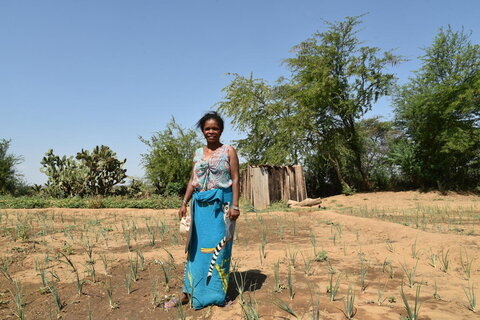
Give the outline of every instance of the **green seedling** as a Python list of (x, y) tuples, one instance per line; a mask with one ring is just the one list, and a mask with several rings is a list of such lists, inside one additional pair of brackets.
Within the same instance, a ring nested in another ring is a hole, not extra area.
[(166, 291), (168, 292), (170, 288), (170, 276), (168, 271), (168, 267), (166, 266), (164, 262), (160, 261), (159, 260), (159, 264), (162, 270), (164, 278), (165, 286)]
[(60, 251), (59, 254), (64, 257), (66, 261), (60, 260), (59, 261), (68, 265), (71, 267), (72, 271), (75, 275), (76, 277), (76, 281), (77, 293), (80, 297), (82, 295), (83, 287), (85, 283), (85, 280), (80, 280), (80, 278), (79, 273), (77, 268), (73, 262), (69, 257), (69, 256), (65, 254), (66, 253)]
[(434, 291), (433, 296), (435, 300), (441, 300), (441, 298), (438, 292), (437, 280), (436, 282), (435, 280)]
[(382, 266), (382, 271), (384, 274), (387, 270), (387, 268), (391, 263), (391, 261), (386, 258), (385, 258), (383, 263)]
[(449, 263), (450, 263), (448, 255), (449, 253), (449, 249), (445, 251), (442, 248), (442, 253), (440, 257), (441, 266), (441, 270), (446, 273), (448, 272), (449, 267)]
[(95, 267), (96, 261), (93, 257), (93, 246), (88, 239), (83, 243), (83, 247), (87, 255), (86, 265), (88, 266), (88, 272), (90, 275), (94, 284), (96, 281), (96, 272)]
[(330, 301), (335, 301), (339, 288), (340, 284), (341, 274), (339, 274), (334, 283), (333, 277), (336, 273), (336, 270), (332, 268), (334, 267), (329, 266), (328, 275), (329, 273), (329, 284), (327, 288), (327, 293), (329, 297)]
[(291, 271), (291, 267), (289, 265), (288, 269), (287, 278), (287, 285), (290, 299), (293, 300), (295, 295), (295, 292), (293, 288), (293, 284)]
[(355, 293), (350, 284), (349, 286), (346, 297), (345, 296), (344, 309), (342, 311), (345, 317), (345, 318), (349, 320), (354, 318), (357, 312), (357, 310), (355, 306), (354, 307), (355, 299)]
[(241, 260), (238, 258), (232, 257), (231, 262), (231, 273), (234, 273), (239, 271), (241, 264)]
[(437, 255), (434, 253), (432, 251), (429, 257), (429, 263), (432, 267), (437, 268)]
[(3, 256), (0, 262), (0, 271), (7, 280), (11, 283), (15, 282), (9, 273), (9, 269), (12, 262), (11, 258), (5, 256), (4, 258)]
[(387, 240), (386, 243), (387, 249), (388, 251), (393, 253), (394, 251), (393, 242), (391, 240)]
[(139, 260), (139, 265), (140, 271), (144, 271), (145, 269), (145, 259), (143, 253), (140, 249), (137, 249), (136, 251), (137, 257), (138, 262)]
[(105, 288), (107, 295), (109, 303), (109, 307), (112, 309), (116, 309), (120, 306), (113, 300), (113, 288), (110, 277), (107, 277), (107, 279), (105, 283)]
[(472, 311), (472, 312), (476, 312), (477, 303), (475, 289), (473, 284), (463, 289), (467, 298), (468, 304), (468, 309)]
[(471, 274), (471, 268), (474, 260), (473, 256), (472, 258), (469, 258), (467, 250), (465, 248), (465, 258), (462, 253), (463, 252), (460, 252), (461, 264), (461, 266), (464, 272), (465, 276), (467, 280), (470, 280)]
[(127, 273), (129, 274), (125, 274), (124, 281), (125, 286), (127, 290), (127, 294), (130, 294), (132, 291), (132, 277), (131, 273)]
[(282, 300), (278, 298), (274, 298), (276, 299), (272, 301), (273, 304), (282, 310), (286, 312), (295, 318), (299, 319), (298, 318), (298, 317), (289, 304)]
[(361, 262), (360, 275), (360, 279), (361, 291), (364, 292), (365, 292), (366, 289), (368, 285), (367, 286), (366, 281), (367, 267), (364, 261)]
[(136, 260), (132, 260), (130, 256), (129, 259), (129, 264), (131, 276), (132, 279), (135, 283), (138, 279), (138, 257), (137, 255)]
[(388, 279), (383, 287), (384, 288), (378, 287), (377, 292), (377, 303), (379, 306), (383, 304), (383, 302), (388, 298), (383, 298), (383, 294), (387, 286), (388, 282)]
[(247, 320), (260, 320), (260, 315), (258, 309), (258, 303), (254, 296), (252, 298), (252, 294), (248, 294), (245, 299), (243, 303), (241, 305), (243, 318)]
[(390, 279), (394, 279), (395, 275), (394, 267), (392, 262), (390, 262), (388, 266), (389, 268), (389, 277)]
[(273, 291), (278, 293), (283, 292), (281, 291), (286, 288), (285, 287), (280, 281), (279, 270), (279, 262), (278, 260), (275, 264), (274, 262), (274, 286)]
[(317, 262), (323, 262), (328, 260), (328, 256), (326, 251), (324, 250), (320, 250), (322, 251), (317, 252), (313, 260)]
[(409, 320), (418, 320), (420, 308), (421, 307), (420, 296), (420, 290), (421, 286), (417, 284), (415, 299), (413, 307), (413, 309), (410, 305), (407, 299), (403, 289), (403, 284), (402, 282), (401, 290), (401, 294), (402, 300), (404, 304), (404, 307), (407, 313), (407, 315), (406, 319)]
[(105, 273), (105, 275), (108, 275), (108, 267), (109, 261), (106, 255), (104, 254), (100, 254), (101, 259), (104, 267)]
[(53, 282), (48, 282), (47, 285), (49, 291), (52, 295), (56, 308), (57, 308), (57, 312), (59, 312), (63, 309), (65, 305), (62, 301), (56, 286), (54, 282), (52, 281)]
[(244, 293), (246, 289), (246, 281), (248, 272), (245, 272), (243, 276), (242, 275), (241, 273), (234, 273), (233, 275), (236, 287), (236, 289), (240, 298), (240, 303), (243, 304), (245, 300), (244, 297)]
[[(126, 229), (123, 232), (123, 234), (124, 240), (127, 246), (127, 249), (130, 253), (131, 247), (131, 239), (130, 230)], [(123, 225), (122, 226), (123, 228)]]
[(308, 276), (312, 275), (312, 264), (313, 260), (311, 259), (306, 259), (302, 251), (301, 253), (304, 263), (304, 272), (306, 276)]
[(25, 310), (26, 302), (25, 297), (23, 293), (23, 288), (21, 282), (17, 280), (13, 281), (15, 292), (10, 291), (11, 294), (14, 298), (14, 300), (16, 308), (16, 312), (15, 314), (19, 320), (24, 320), (25, 318)]
[(261, 243), (259, 246), (259, 252), (260, 264), (263, 265), (265, 254), (264, 247)]
[(287, 252), (288, 256), (289, 265), (293, 268), (295, 269), (296, 263), (296, 258), (298, 254), (298, 251), (293, 252), (289, 249)]
[(409, 268), (405, 265), (407, 264), (401, 264), (401, 266), (407, 278), (410, 289), (411, 288), (413, 287), (415, 283), (416, 270), (418, 263), (418, 259), (415, 265), (412, 269), (407, 269)]
[(314, 290), (309, 286), (310, 291), (311, 305), (312, 314), (311, 315), (311, 320), (320, 320), (320, 295), (318, 291), (314, 289)]
[(417, 259), (419, 259), (419, 254), (420, 250), (417, 250), (417, 238), (413, 244), (412, 243), (411, 250), (411, 254), (412, 258)]

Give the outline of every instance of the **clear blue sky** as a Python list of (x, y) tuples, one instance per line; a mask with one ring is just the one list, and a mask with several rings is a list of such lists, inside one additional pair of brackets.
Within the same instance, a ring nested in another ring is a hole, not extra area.
[[(221, 90), (231, 79), (226, 73), (250, 74), (270, 80), (289, 74), (281, 60), (291, 55), (290, 49), (316, 31), (325, 30), (326, 26), (321, 20), (334, 21), (368, 12), (359, 36), (368, 45), (388, 50), (396, 47), (396, 53), (411, 60), (393, 69), (403, 84), (419, 65), (417, 57), (422, 54), (422, 48), (430, 45), (439, 28), (450, 24), (455, 29), (463, 28), (473, 32), (471, 40), (480, 43), (480, 1), (423, 0), (395, 1), (382, 0), (368, 1), (320, 1), (244, 0), (240, 1), (214, 0), (171, 1), (163, 0), (83, 0), (29, 0), (0, 0), (0, 138), (12, 139), (10, 152), (24, 157), (24, 161), (18, 168), (28, 183), (45, 183), (47, 177), (39, 171), (41, 157), (50, 147), (59, 155), (74, 155), (83, 148), (91, 149), (96, 145), (108, 145), (122, 158), (127, 158), (127, 174), (140, 178), (144, 173), (140, 161), (147, 148), (138, 140), (138, 136), (150, 137), (155, 131), (163, 130), (172, 116), (185, 127), (192, 127), (199, 117), (222, 98)], [(383, 99), (370, 114), (391, 117), (392, 110), (388, 99)], [(239, 135), (231, 130), (226, 130), (223, 141), (228, 143)]]

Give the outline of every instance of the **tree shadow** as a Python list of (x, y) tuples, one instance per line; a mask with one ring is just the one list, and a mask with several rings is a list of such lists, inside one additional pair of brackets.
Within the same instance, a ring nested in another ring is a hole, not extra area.
[(236, 299), (239, 294), (239, 289), (245, 292), (252, 292), (260, 289), (265, 281), (267, 277), (265, 274), (261, 273), (261, 271), (256, 269), (246, 271), (238, 272), (234, 272), (230, 273), (229, 280), (228, 288), (226, 298), (227, 301), (232, 301)]

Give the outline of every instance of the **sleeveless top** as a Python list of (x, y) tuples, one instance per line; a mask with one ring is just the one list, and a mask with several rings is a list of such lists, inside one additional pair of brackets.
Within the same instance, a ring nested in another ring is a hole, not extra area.
[(194, 174), (192, 184), (196, 191), (204, 191), (219, 188), (227, 188), (232, 185), (232, 181), (230, 173), (230, 167), (228, 151), (229, 151), (229, 146), (225, 144), (215, 150), (208, 160), (204, 158), (204, 148), (202, 147), (195, 151), (194, 160)]

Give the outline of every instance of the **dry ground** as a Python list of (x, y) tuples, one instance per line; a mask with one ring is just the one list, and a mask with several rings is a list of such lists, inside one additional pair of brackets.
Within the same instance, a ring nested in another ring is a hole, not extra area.
[[(19, 313), (14, 297), (23, 297), (25, 319), (180, 319), (183, 313), (187, 319), (241, 319), (245, 310), (258, 313), (261, 319), (291, 319), (295, 318), (274, 304), (287, 303), (299, 318), (312, 319), (319, 305), (320, 319), (345, 319), (344, 310), (348, 287), (352, 287), (355, 297), (356, 319), (371, 320), (399, 319), (407, 315), (400, 295), (402, 284), (408, 301), (413, 306), (417, 287), (420, 286), (420, 319), (480, 319), (479, 315), (470, 310), (466, 293), (472, 285), (478, 295), (480, 255), (478, 223), (480, 219), (480, 197), (454, 194), (443, 196), (435, 193), (401, 192), (383, 192), (348, 196), (336, 196), (324, 199), (323, 208), (309, 211), (279, 211), (243, 212), (239, 221), (234, 248), (229, 298), (235, 301), (230, 307), (211, 307), (196, 311), (185, 306), (181, 309), (165, 311), (155, 306), (181, 289), (184, 256), (183, 249), (184, 237), (177, 232), (176, 210), (94, 209), (0, 210), (0, 289), (0, 319), (15, 319)], [(84, 285), (79, 295), (72, 266), (67, 263), (67, 256), (78, 270), (79, 279)], [(136, 264), (138, 270), (137, 281), (132, 281), (129, 295), (125, 283)], [(331, 278), (334, 286), (338, 278), (338, 292), (332, 302), (327, 289)], [(243, 296), (236, 288), (234, 278), (245, 280)], [(61, 308), (58, 312), (51, 290), (58, 292)], [(9, 276), (23, 287), (20, 296)], [(416, 267), (411, 289), (407, 276)], [(45, 288), (41, 279), (42, 273), (51, 289)], [(111, 288), (112, 304), (107, 298)], [(92, 251), (92, 259), (87, 253), (90, 246)], [(470, 278), (466, 272), (471, 265)], [(93, 278), (92, 266), (95, 270), (95, 282)]]

